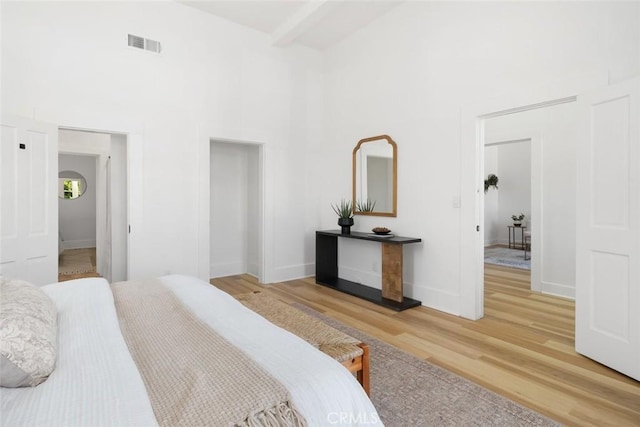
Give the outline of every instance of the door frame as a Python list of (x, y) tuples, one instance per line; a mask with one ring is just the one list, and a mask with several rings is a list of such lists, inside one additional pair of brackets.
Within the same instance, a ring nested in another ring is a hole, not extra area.
[[(108, 264), (110, 269), (107, 276), (103, 270), (101, 262), (106, 255), (106, 241), (113, 243), (113, 237), (107, 237), (105, 226), (109, 220), (108, 213), (101, 208), (108, 207), (106, 190), (111, 186), (107, 181), (109, 177), (106, 171), (107, 162), (110, 157), (110, 152), (98, 148), (88, 147), (75, 147), (71, 149), (63, 148), (58, 147), (58, 154), (81, 155), (96, 157), (96, 184), (97, 188), (96, 197), (96, 272), (111, 281), (113, 277), (113, 254), (112, 250), (109, 251), (111, 258)], [(98, 133), (111, 136), (116, 135), (124, 135), (126, 139), (127, 152), (128, 154), (129, 145), (128, 135), (117, 132), (92, 129), (85, 129), (71, 128), (64, 126), (59, 126), (57, 131), (66, 130), (64, 131)], [(125, 245), (127, 249), (126, 270), (125, 281), (130, 277), (129, 264), (130, 266), (129, 251), (129, 232), (126, 238)], [(127, 193), (126, 197), (127, 211), (127, 216), (126, 220), (129, 225), (129, 204), (130, 206), (129, 186), (127, 182)], [(127, 153), (127, 170), (130, 170), (129, 164), (128, 155)]]
[(473, 320), (481, 319), (484, 314), (484, 200), (483, 196), (484, 188), (482, 184), (484, 180), (484, 123), (486, 119), (576, 101), (578, 94), (609, 84), (608, 74), (605, 70), (570, 80), (539, 88), (531, 88), (528, 93), (494, 99), (471, 102), (461, 108), (460, 149), (460, 198), (461, 202), (460, 225), (459, 291), (460, 295), (459, 316)]
[[(246, 141), (226, 140), (211, 138), (209, 143), (210, 149), (214, 143), (232, 144), (238, 146), (250, 147), (257, 150), (258, 164), (258, 215), (258, 274), (257, 278), (261, 283), (264, 276), (264, 190), (264, 144), (262, 144)], [(209, 249), (211, 246), (211, 238), (209, 238)], [(211, 160), (211, 150), (208, 158)], [(209, 193), (210, 195), (212, 189), (210, 185)], [(211, 206), (211, 200), (209, 197), (209, 206)], [(210, 178), (211, 169), (209, 169), (209, 176)], [(211, 183), (211, 179), (208, 180), (209, 184)], [(209, 266), (211, 261), (209, 258)], [(209, 211), (209, 216), (212, 214)], [(209, 250), (210, 257), (210, 249)]]
[(198, 181), (199, 185), (198, 210), (198, 277), (208, 282), (210, 281), (210, 253), (211, 249), (210, 232), (211, 227), (210, 220), (210, 207), (211, 187), (210, 183), (211, 161), (211, 147), (212, 141), (216, 141), (235, 144), (248, 144), (258, 147), (259, 176), (258, 231), (259, 246), (258, 253), (258, 282), (263, 283), (269, 283), (272, 276), (273, 251), (267, 251), (267, 242), (274, 242), (268, 237), (273, 235), (273, 221), (269, 221), (271, 209), (265, 196), (267, 187), (268, 151), (268, 139), (264, 133), (243, 129), (223, 129), (201, 124), (198, 130)]
[(34, 112), (35, 120), (48, 122), (54, 124), (58, 130), (63, 129), (91, 132), (126, 135), (127, 143), (127, 222), (129, 229), (126, 242), (127, 252), (126, 280), (137, 278), (141, 275), (136, 269), (136, 265), (142, 265), (137, 260), (144, 257), (144, 253), (137, 249), (139, 245), (134, 231), (144, 223), (142, 203), (131, 203), (135, 200), (143, 200), (143, 170), (144, 164), (143, 160), (144, 134), (142, 125), (125, 117), (119, 117), (112, 114), (107, 114), (88, 112), (52, 110), (42, 109)]
[[(113, 223), (113, 218), (109, 219), (106, 209), (109, 205), (107, 201), (108, 196), (107, 192), (111, 184), (108, 180), (107, 165), (109, 158), (111, 158), (111, 150), (102, 149), (102, 147), (79, 145), (61, 147), (59, 142), (58, 149), (58, 153), (63, 154), (94, 157), (96, 162), (96, 173), (95, 179), (97, 191), (96, 194), (96, 259), (97, 263), (96, 270), (101, 276), (106, 278), (111, 282), (113, 278), (113, 250), (108, 251), (110, 255), (107, 271), (102, 270), (104, 265), (103, 261), (107, 255), (106, 250), (106, 242), (109, 241), (113, 244), (113, 236), (108, 237), (106, 225), (110, 219)], [(118, 133), (103, 131), (72, 129), (65, 127), (59, 127), (58, 131), (84, 132), (97, 133), (111, 136), (116, 135), (124, 135), (126, 141), (126, 135)], [(127, 237), (124, 243), (128, 248), (128, 232)], [(126, 204), (129, 205), (128, 195), (127, 198)], [(124, 268), (128, 268), (127, 264)]]

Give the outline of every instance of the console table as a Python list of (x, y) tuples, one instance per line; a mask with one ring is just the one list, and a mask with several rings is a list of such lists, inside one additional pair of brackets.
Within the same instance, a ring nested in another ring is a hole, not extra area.
[[(422, 242), (420, 238), (415, 238), (396, 236), (391, 237), (377, 236), (361, 232), (351, 232), (351, 234), (342, 234), (340, 230), (329, 230), (325, 231), (316, 231), (316, 283), (325, 286), (359, 297), (379, 305), (399, 311), (421, 305), (420, 301), (404, 297), (403, 292), (403, 244)], [(382, 283), (382, 289), (377, 289), (338, 277), (338, 241), (339, 237), (364, 240), (381, 243)]]

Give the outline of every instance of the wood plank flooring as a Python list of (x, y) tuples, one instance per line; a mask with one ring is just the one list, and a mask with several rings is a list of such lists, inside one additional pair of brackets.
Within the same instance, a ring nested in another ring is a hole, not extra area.
[(259, 284), (253, 277), (246, 275), (212, 279), (211, 283), (232, 295), (259, 290), (266, 292), (288, 303), (298, 302), (437, 365), (441, 366), (566, 425), (579, 426), (640, 426), (640, 383), (574, 352), (574, 301), (531, 292), (529, 288), (529, 272), (486, 264), (485, 269), (485, 317), (478, 321), (471, 321), (424, 307), (419, 307), (398, 313), (316, 284), (313, 277), (269, 285)]

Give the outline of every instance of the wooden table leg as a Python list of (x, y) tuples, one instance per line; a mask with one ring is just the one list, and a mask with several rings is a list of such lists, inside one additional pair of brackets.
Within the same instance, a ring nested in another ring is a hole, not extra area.
[(399, 302), (403, 302), (403, 249), (402, 245), (386, 243), (382, 243), (382, 297)]
[(366, 343), (361, 343), (357, 345), (363, 349), (362, 362), (362, 366), (361, 370), (357, 372), (357, 379), (362, 386), (367, 395), (370, 395), (370, 380), (369, 351), (369, 347)]

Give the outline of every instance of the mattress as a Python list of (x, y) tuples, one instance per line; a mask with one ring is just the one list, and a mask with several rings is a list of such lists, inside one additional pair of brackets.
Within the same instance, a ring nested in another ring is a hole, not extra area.
[[(87, 278), (49, 285), (42, 288), (54, 301), (58, 310), (58, 355), (56, 368), (47, 381), (36, 387), (11, 389), (0, 388), (0, 407), (3, 425), (20, 426), (114, 426), (150, 426), (157, 425), (142, 379), (121, 334), (109, 284), (102, 278)], [(342, 365), (296, 336), (274, 325), (236, 301), (233, 297), (201, 280), (189, 276), (172, 275), (159, 278), (162, 284), (172, 291), (196, 316), (245, 353), (287, 388), (294, 404), (310, 425), (381, 425), (377, 412), (357, 381)]]

